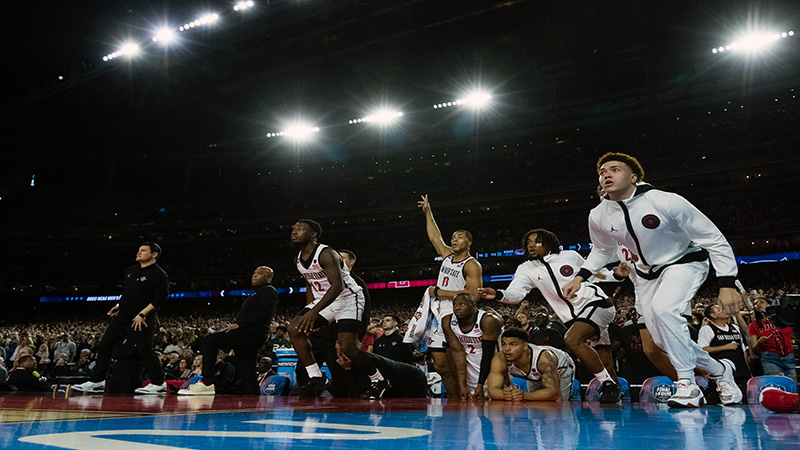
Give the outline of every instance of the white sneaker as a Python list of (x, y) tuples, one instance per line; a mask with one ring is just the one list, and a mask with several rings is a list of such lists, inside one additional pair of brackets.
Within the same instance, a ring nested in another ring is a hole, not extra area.
[(137, 388), (134, 392), (138, 394), (152, 395), (165, 394), (167, 393), (167, 387), (166, 382), (158, 385), (151, 383), (146, 386), (141, 388)]
[(71, 390), (82, 392), (103, 392), (105, 389), (105, 381), (97, 382), (88, 381), (81, 384), (71, 386)]
[(676, 388), (676, 393), (668, 399), (667, 403), (670, 407), (677, 408), (696, 408), (705, 404), (705, 398), (699, 386), (691, 380), (685, 379), (681, 379), (675, 383)]
[(205, 385), (202, 381), (190, 385), (187, 389), (181, 389), (178, 391), (178, 395), (197, 396), (202, 395), (211, 396), (215, 395), (215, 388), (213, 384), (209, 386)]
[(717, 386), (721, 401), (723, 405), (731, 405), (740, 403), (742, 401), (743, 395), (739, 387), (735, 384), (734, 373), (736, 368), (734, 363), (727, 359), (721, 359), (720, 361), (724, 368), (723, 374), (718, 377), (710, 377), (716, 380)]

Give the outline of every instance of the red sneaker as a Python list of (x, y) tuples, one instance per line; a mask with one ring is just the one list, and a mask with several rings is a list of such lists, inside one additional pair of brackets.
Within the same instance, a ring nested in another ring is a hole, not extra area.
[(760, 394), (760, 404), (765, 408), (773, 412), (780, 413), (794, 413), (798, 412), (798, 394), (787, 393), (777, 388), (766, 388)]

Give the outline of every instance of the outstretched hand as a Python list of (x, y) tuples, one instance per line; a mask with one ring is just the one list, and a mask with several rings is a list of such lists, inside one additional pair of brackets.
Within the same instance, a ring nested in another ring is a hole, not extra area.
[(494, 300), (496, 297), (496, 290), (492, 288), (488, 287), (484, 287), (482, 288), (478, 288), (478, 295), (479, 293), (481, 299), (490, 300)]
[(428, 195), (427, 194), (421, 196), (421, 200), (417, 201), (418, 205), (417, 206), (421, 208), (423, 212), (427, 214), (431, 212), (431, 207), (428, 199)]

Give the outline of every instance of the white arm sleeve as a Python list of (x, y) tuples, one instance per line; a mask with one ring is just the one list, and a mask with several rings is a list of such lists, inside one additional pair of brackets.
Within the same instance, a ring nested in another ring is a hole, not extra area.
[(596, 273), (607, 264), (610, 259), (615, 256), (617, 246), (617, 242), (608, 236), (606, 232), (599, 227), (590, 214), (589, 221), (589, 229), (590, 239), (593, 246), (591, 251), (581, 268), (587, 270), (592, 274)]
[(738, 269), (733, 251), (729, 243), (712, 221), (687, 200), (679, 195), (673, 193), (669, 205), (669, 212), (676, 222), (696, 244), (709, 252), (710, 258), (718, 277), (737, 277)]
[(536, 286), (532, 278), (526, 269), (523, 265), (518, 266), (513, 279), (507, 288), (499, 290), (497, 291), (503, 293), (503, 298), (497, 301), (502, 303), (513, 304), (520, 303)]

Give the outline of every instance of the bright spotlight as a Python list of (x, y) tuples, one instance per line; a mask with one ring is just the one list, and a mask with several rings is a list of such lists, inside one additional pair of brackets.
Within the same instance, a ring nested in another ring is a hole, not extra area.
[(357, 119), (353, 119), (349, 121), (350, 124), (363, 123), (369, 123), (371, 122), (383, 125), (387, 125), (399, 119), (398, 118), (403, 116), (403, 113), (399, 111), (383, 110), (379, 110), (366, 117)]
[(139, 47), (137, 44), (129, 43), (125, 43), (121, 48), (119, 52), (121, 54), (129, 56), (133, 56), (137, 54), (139, 51)]
[(166, 45), (175, 40), (176, 34), (174, 30), (169, 28), (163, 28), (158, 30), (153, 38), (153, 41), (163, 43), (161, 44)]
[(485, 92), (477, 91), (469, 94), (465, 99), (461, 100), (457, 100), (457, 102), (470, 105), (475, 108), (480, 108), (488, 104), (491, 99), (491, 95)]
[(724, 46), (717, 47), (712, 49), (712, 53), (722, 53), (726, 51), (738, 52), (742, 51), (752, 53), (762, 50), (767, 47), (772, 45), (777, 41), (794, 35), (794, 31), (787, 31), (783, 32), (779, 32), (753, 33), (742, 36), (736, 41)]
[(234, 10), (238, 11), (242, 11), (250, 8), (254, 6), (254, 2), (252, 1), (240, 1), (234, 6)]
[(267, 133), (267, 137), (279, 137), (284, 136), (299, 141), (310, 139), (314, 134), (319, 132), (321, 128), (303, 124), (298, 124), (289, 127), (284, 131)]

